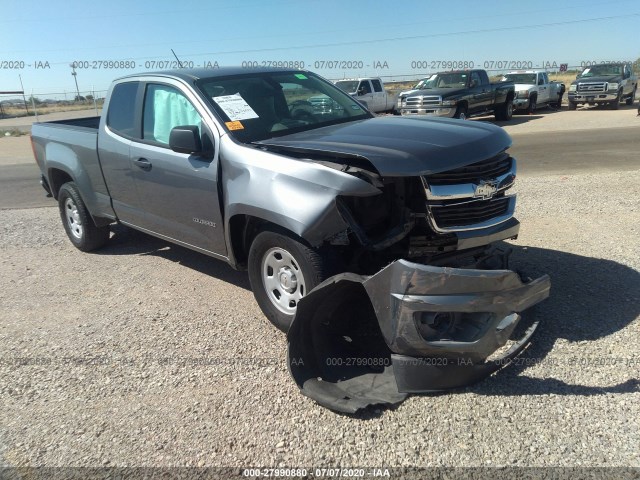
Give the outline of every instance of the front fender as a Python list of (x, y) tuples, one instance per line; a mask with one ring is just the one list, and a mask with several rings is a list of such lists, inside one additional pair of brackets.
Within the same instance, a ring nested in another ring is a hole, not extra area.
[(338, 170), (321, 165), (310, 160), (293, 158), (260, 149), (239, 145), (227, 137), (223, 137), (220, 155), (227, 240), (229, 242), (229, 222), (235, 215), (249, 215), (278, 225), (296, 234), (313, 246), (318, 246), (326, 239), (346, 229), (347, 225), (340, 215), (336, 206), (337, 196), (367, 196), (381, 194), (380, 190), (363, 180)]

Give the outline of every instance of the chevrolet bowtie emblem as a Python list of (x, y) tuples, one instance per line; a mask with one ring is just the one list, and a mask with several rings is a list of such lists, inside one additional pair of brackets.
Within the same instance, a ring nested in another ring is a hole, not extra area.
[(497, 190), (496, 184), (492, 183), (481, 183), (483, 184), (476, 185), (474, 191), (474, 198), (489, 199), (493, 197)]

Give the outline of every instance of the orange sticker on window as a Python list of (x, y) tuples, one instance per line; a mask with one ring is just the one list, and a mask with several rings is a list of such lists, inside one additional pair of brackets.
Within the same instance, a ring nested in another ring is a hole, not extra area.
[(231, 122), (226, 122), (225, 124), (229, 129), (230, 130), (237, 130), (244, 129), (244, 128), (243, 124), (239, 121), (229, 121)]

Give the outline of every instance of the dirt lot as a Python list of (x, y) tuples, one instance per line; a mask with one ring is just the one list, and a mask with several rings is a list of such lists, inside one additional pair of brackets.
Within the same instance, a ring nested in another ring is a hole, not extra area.
[[(520, 238), (514, 243), (513, 263), (532, 276), (548, 272), (552, 279), (552, 296), (536, 311), (543, 325), (522, 360), (479, 384), (453, 393), (414, 396), (395, 409), (376, 409), (354, 416), (336, 415), (302, 396), (286, 371), (286, 338), (267, 323), (253, 299), (246, 276), (208, 257), (117, 227), (109, 247), (88, 255), (75, 250), (65, 237), (55, 208), (0, 210), (0, 305), (0, 466), (403, 466), (640, 466), (640, 356), (637, 349), (640, 332), (640, 169), (622, 173), (519, 176), (517, 215), (523, 225)], [(631, 109), (616, 112), (594, 111), (551, 113), (507, 127), (513, 133), (540, 133), (544, 121), (548, 131), (593, 123), (605, 129), (636, 121)], [(17, 151), (14, 158), (26, 158), (31, 154)]]

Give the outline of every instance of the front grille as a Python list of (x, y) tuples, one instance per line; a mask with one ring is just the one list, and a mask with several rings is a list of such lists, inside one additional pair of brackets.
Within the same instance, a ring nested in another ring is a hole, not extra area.
[(404, 105), (408, 108), (412, 108), (431, 107), (435, 106), (440, 105), (441, 101), (441, 96), (413, 96), (407, 98)]
[(604, 93), (607, 89), (607, 84), (604, 82), (584, 83), (580, 82), (582, 83), (578, 83), (577, 90), (580, 93), (588, 94), (595, 93)]
[(446, 204), (437, 206), (433, 205), (430, 206), (433, 217), (439, 228), (446, 228), (461, 227), (478, 224), (508, 214), (510, 197), (501, 197), (489, 200), (478, 200), (469, 202), (461, 203)]
[(424, 177), (429, 185), (449, 185), (469, 183), (478, 184), (483, 181), (493, 181), (498, 177), (511, 171), (513, 160), (508, 154), (504, 153), (496, 157), (456, 169), (440, 173), (432, 174)]

